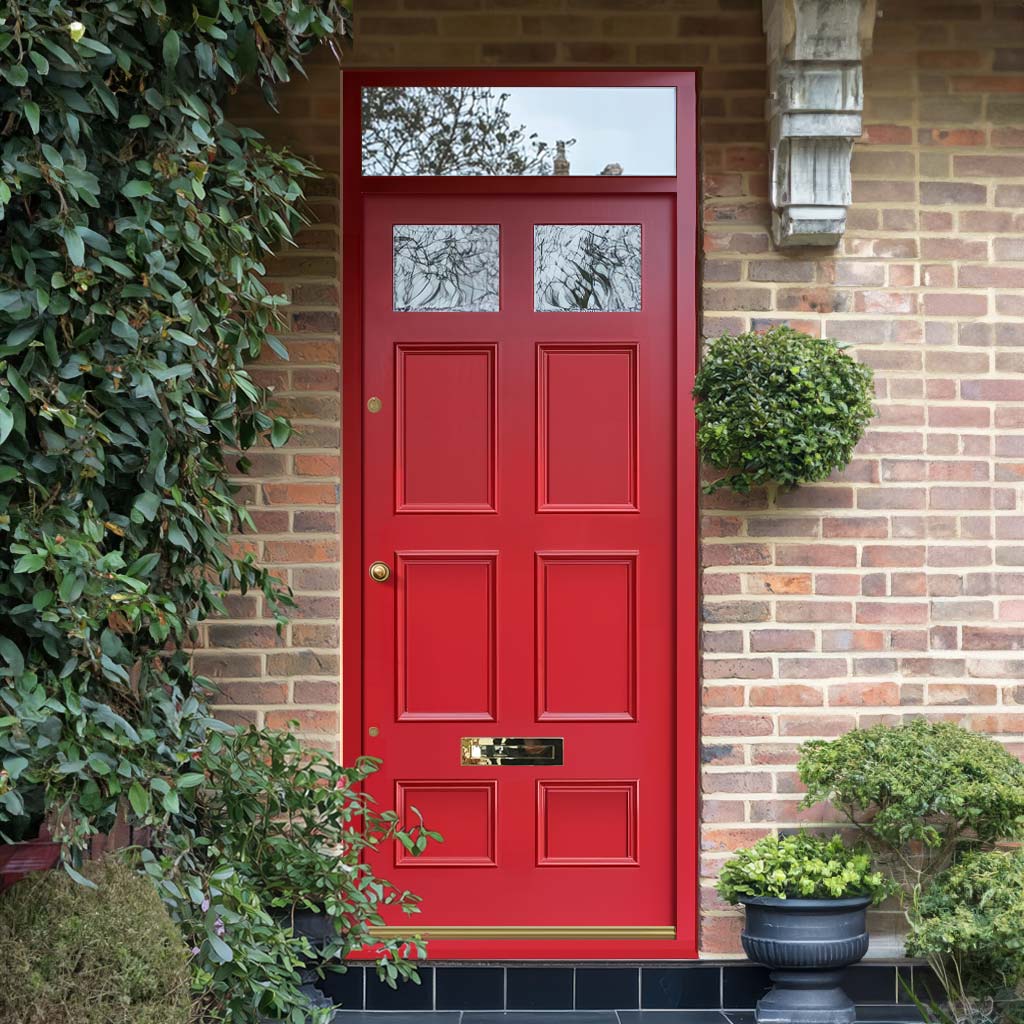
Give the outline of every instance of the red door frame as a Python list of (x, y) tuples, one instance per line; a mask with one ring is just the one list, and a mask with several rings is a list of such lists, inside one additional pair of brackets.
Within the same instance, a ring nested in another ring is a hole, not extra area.
[[(697, 957), (699, 900), (698, 587), (698, 474), (691, 392), (697, 361), (697, 255), (698, 251), (697, 106), (696, 71), (660, 70), (629, 71), (462, 69), (456, 71), (366, 70), (342, 71), (342, 125), (343, 479), (342, 662), (343, 680), (342, 737), (344, 757), (350, 760), (365, 750), (362, 697), (363, 627), (361, 608), (366, 557), (362, 543), (362, 424), (365, 398), (362, 383), (362, 198), (368, 194), (570, 194), (574, 195), (669, 194), (675, 199), (676, 383), (678, 406), (676, 446), (676, 738), (676, 809), (677, 847), (676, 938), (644, 940), (434, 940), (429, 943), (431, 959), (677, 959)], [(673, 87), (677, 90), (676, 177), (362, 177), (360, 171), (360, 98), (362, 86), (447, 86), (592, 86)], [(677, 742), (682, 736), (693, 739), (692, 744)]]

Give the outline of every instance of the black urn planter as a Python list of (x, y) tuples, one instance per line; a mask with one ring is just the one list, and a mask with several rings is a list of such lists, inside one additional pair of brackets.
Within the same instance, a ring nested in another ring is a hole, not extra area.
[(741, 938), (744, 950), (751, 959), (770, 968), (773, 987), (758, 1001), (755, 1014), (756, 1024), (854, 1024), (856, 1007), (840, 986), (846, 968), (861, 960), (869, 947), (865, 913), (870, 901), (867, 897), (835, 899), (783, 899), (763, 897), (741, 900), (746, 909), (746, 922)]

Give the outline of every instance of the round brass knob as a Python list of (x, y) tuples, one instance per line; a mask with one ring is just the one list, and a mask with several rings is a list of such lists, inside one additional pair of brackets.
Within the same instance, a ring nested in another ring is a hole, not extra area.
[(390, 578), (391, 572), (390, 568), (386, 563), (379, 561), (374, 561), (368, 569), (370, 578), (377, 582), (383, 582)]

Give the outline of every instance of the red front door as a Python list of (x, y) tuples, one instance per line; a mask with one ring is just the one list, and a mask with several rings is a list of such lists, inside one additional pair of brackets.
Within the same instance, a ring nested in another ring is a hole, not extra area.
[(416, 859), (397, 847), (380, 870), (423, 898), (421, 916), (387, 923), (433, 937), (432, 954), (477, 952), (587, 955), (588, 948), (605, 955), (679, 955), (680, 903), (691, 903), (695, 879), (679, 879), (680, 833), (696, 830), (696, 821), (679, 822), (678, 761), (692, 758), (695, 735), (681, 730), (678, 658), (678, 432), (676, 196), (661, 194), (544, 195), (504, 194), (367, 195), (362, 206), (362, 693), (362, 750), (384, 760), (369, 789), (378, 802), (408, 816), (414, 806), (445, 840)]

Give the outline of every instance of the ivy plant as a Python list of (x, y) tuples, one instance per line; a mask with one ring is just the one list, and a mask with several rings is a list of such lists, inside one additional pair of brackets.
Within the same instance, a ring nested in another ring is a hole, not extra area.
[(717, 891), (727, 902), (735, 904), (749, 899), (762, 898), (793, 899), (820, 899), (865, 896), (878, 903), (889, 893), (890, 885), (880, 872), (873, 870), (870, 853), (863, 847), (848, 848), (839, 835), (825, 836), (802, 832), (781, 837), (766, 836), (750, 847), (738, 851), (724, 865), (717, 883)]
[(253, 525), (228, 479), (229, 452), (262, 443), (284, 444), (291, 429), (244, 367), (267, 346), (283, 359), (288, 354), (273, 333), (283, 302), (262, 281), (267, 257), (294, 239), (310, 165), (224, 117), (224, 99), (249, 79), (270, 99), (315, 44), (346, 35), (349, 14), (334, 0), (114, 0), (74, 5), (56, 0), (13, 0), (0, 18), (0, 617), (0, 833), (8, 834), (34, 794), (44, 793), (50, 827), (72, 848), (110, 826), (121, 808), (136, 822), (159, 823), (183, 800), (178, 773), (193, 733), (206, 727), (206, 681), (192, 674), (185, 652), (197, 622), (220, 610), (227, 589), (260, 590), (279, 617), (290, 603), (286, 590), (248, 555), (230, 553), (228, 536)]
[(836, 340), (816, 338), (781, 325), (764, 333), (752, 332), (722, 336), (710, 343), (697, 374), (692, 395), (697, 399), (698, 445), (703, 462), (726, 473), (704, 487), (708, 494), (724, 486), (744, 493), (757, 485), (770, 484), (790, 487), (823, 479), (847, 465), (873, 414), (873, 375), (870, 368), (852, 358)]

